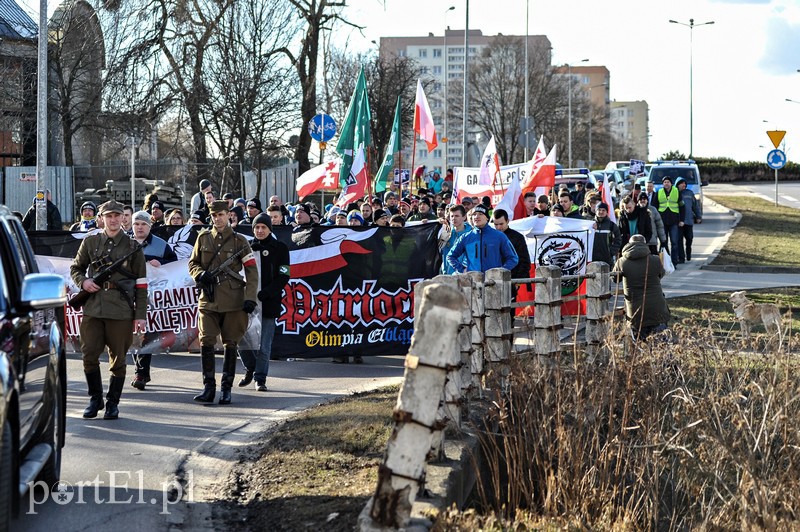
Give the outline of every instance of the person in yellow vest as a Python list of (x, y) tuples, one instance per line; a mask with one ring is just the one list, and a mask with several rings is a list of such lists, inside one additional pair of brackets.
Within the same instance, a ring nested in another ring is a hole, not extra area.
[(679, 223), (684, 218), (683, 206), (678, 189), (673, 186), (671, 177), (663, 177), (663, 186), (653, 197), (651, 201), (653, 206), (657, 209), (661, 216), (664, 225), (664, 229), (669, 242), (669, 249), (671, 258), (674, 265), (679, 264), (679, 248), (681, 245), (680, 230)]

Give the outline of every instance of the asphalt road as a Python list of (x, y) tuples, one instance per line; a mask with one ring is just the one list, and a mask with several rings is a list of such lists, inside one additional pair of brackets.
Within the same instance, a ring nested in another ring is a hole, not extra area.
[[(712, 195), (745, 195), (752, 194), (757, 197), (774, 203), (776, 194), (776, 189), (774, 181), (752, 182), (711, 184), (704, 188), (704, 193)], [(794, 208), (800, 208), (800, 182), (779, 182), (778, 187), (778, 203), (784, 206)]]
[[(61, 501), (42, 492), (33, 492), (24, 498), (20, 517), (13, 525), (13, 530), (62, 531), (131, 529), (144, 531), (167, 530), (172, 526), (183, 527), (186, 505), (171, 506), (166, 494), (175, 487), (176, 471), (184, 478), (186, 498), (205, 492), (226, 463), (235, 458), (234, 447), (287, 416), (335, 397), (400, 381), (403, 371), (403, 357), (366, 357), (363, 365), (335, 365), (327, 359), (270, 362), (269, 392), (256, 392), (253, 387), (233, 389), (233, 404), (225, 406), (197, 404), (191, 398), (202, 388), (199, 355), (181, 353), (153, 357), (152, 381), (144, 392), (126, 385), (120, 405), (120, 419), (112, 421), (82, 419), (82, 411), (88, 400), (79, 355), (70, 356), (68, 363), (68, 400), (65, 449), (63, 453), (62, 480), (70, 485)], [(217, 356), (217, 374), (221, 373), (222, 358)], [(202, 474), (193, 475), (195, 465), (203, 469)], [(222, 460), (217, 467), (214, 460)]]

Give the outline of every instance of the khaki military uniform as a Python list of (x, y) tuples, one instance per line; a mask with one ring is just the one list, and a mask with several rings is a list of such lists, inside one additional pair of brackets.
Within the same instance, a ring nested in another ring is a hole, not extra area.
[[(209, 300), (205, 293), (201, 292), (199, 303), (200, 314), (198, 327), (201, 346), (214, 346), (217, 337), (221, 335), (223, 344), (227, 347), (235, 347), (247, 329), (248, 315), (243, 309), (244, 301), (257, 301), (258, 275), (255, 258), (246, 238), (242, 235), (234, 232), (231, 226), (227, 226), (219, 232), (216, 228), (202, 231), (198, 236), (189, 263), (189, 271), (192, 278), (196, 279), (204, 272), (214, 270), (232, 255), (243, 248), (244, 252), (236, 258), (218, 278), (213, 301)], [(240, 272), (245, 269), (245, 278), (241, 277)]]
[[(110, 280), (102, 285), (100, 291), (93, 294), (83, 307), (83, 316), (80, 328), (80, 339), (84, 370), (88, 374), (99, 370), (99, 357), (108, 345), (111, 376), (124, 378), (126, 370), (125, 358), (133, 338), (133, 319), (146, 319), (148, 293), (147, 289), (146, 266), (143, 252), (139, 250), (126, 260), (118, 271), (112, 274)], [(80, 288), (86, 279), (91, 278), (97, 273), (91, 264), (99, 259), (106, 258), (112, 263), (133, 251), (138, 244), (121, 230), (113, 239), (103, 231), (84, 238), (70, 269), (71, 279)]]

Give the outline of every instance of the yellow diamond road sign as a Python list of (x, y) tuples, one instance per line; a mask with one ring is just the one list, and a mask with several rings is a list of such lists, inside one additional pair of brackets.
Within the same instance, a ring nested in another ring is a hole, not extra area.
[(767, 134), (771, 140), (773, 144), (777, 150), (787, 131), (775, 130), (773, 131), (767, 131)]

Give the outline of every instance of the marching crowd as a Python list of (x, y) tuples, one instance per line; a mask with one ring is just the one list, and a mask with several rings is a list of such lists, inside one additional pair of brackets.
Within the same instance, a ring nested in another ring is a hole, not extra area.
[[(143, 335), (145, 344), (152, 333), (145, 332), (147, 297), (146, 263), (156, 268), (180, 259), (189, 259), (189, 273), (200, 289), (198, 309), (203, 390), (194, 400), (213, 403), (216, 393), (214, 346), (220, 338), (224, 348), (219, 404), (230, 404), (237, 357), (241, 359), (246, 371), (238, 386), (246, 386), (255, 381), (256, 390), (265, 391), (276, 317), (280, 315), (282, 293), (290, 275), (289, 247), (272, 236), (274, 226), (292, 226), (292, 243), (298, 247), (312, 245), (308, 229), (317, 226), (403, 227), (408, 223), (439, 223), (440, 274), (505, 268), (511, 270), (514, 278), (529, 278), (531, 261), (525, 237), (509, 227), (509, 213), (493, 206), (489, 196), (452, 198), (452, 172), (445, 179), (434, 172), (416, 194), (399, 192), (394, 186), (382, 194), (368, 196), (342, 208), (331, 204), (320, 208), (312, 202), (284, 204), (278, 196), (272, 196), (265, 211), (257, 197), (246, 200), (226, 193), (218, 200), (210, 181), (203, 179), (191, 201), (191, 213), (184, 213), (180, 208), (168, 209), (151, 193), (140, 212), (112, 200), (98, 206), (88, 201), (81, 204), (79, 220), (69, 229), (88, 233), (69, 271), (76, 286), (92, 295), (83, 308), (80, 341), (90, 400), (83, 417), (94, 418), (105, 405), (104, 419), (116, 419), (125, 375), (125, 357), (132, 344), (134, 333)], [(665, 328), (670, 314), (658, 280), (665, 274), (659, 254), (665, 248), (676, 266), (692, 259), (693, 225), (703, 222), (700, 205), (682, 178), (666, 179), (658, 192), (650, 181), (623, 195), (617, 206), (605, 203), (590, 183), (577, 183), (572, 191), (563, 186), (547, 195), (526, 194), (523, 199), (527, 216), (573, 218), (593, 221), (595, 230), (593, 260), (606, 262), (623, 280), (627, 313), (633, 331), (641, 338)], [(258, 300), (262, 303), (261, 345), (255, 350), (239, 350), (239, 343), (247, 329), (248, 315), (256, 309)], [(131, 385), (142, 391), (150, 380), (151, 353), (141, 351), (134, 354), (135, 372)], [(104, 403), (98, 356), (108, 349), (111, 377)], [(103, 266), (129, 257), (122, 266), (110, 272), (109, 280), (99, 284), (94, 281)], [(178, 226), (165, 241), (151, 231), (161, 225)], [(251, 226), (252, 242), (243, 236), (236, 226)], [(34, 215), (30, 210), (25, 217), (29, 230)], [(617, 211), (616, 224), (608, 215)], [(48, 217), (56, 216), (51, 212), (48, 194)], [(346, 356), (333, 361), (347, 362)]]

